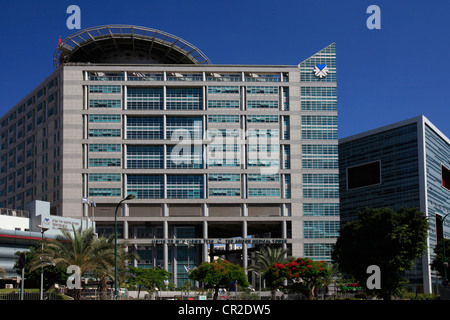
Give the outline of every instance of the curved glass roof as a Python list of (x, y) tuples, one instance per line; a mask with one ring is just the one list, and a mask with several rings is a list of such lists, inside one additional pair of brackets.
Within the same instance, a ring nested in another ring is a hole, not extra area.
[(60, 42), (54, 54), (53, 60), (55, 69), (65, 63), (71, 62), (96, 63), (141, 64), (211, 64), (210, 60), (197, 48), (188, 42), (178, 37), (165, 32), (154, 29), (143, 27), (127, 25), (105, 25), (85, 29), (73, 34)]

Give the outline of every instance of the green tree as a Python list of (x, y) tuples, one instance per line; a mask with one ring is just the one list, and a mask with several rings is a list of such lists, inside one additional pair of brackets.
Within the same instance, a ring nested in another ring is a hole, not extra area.
[[(34, 269), (31, 272), (30, 262), (40, 256), (38, 251), (41, 245), (38, 245), (34, 247), (30, 247), (28, 251), (24, 252), (26, 256), (26, 261), (24, 271), (24, 276), (26, 280), (28, 286), (34, 288), (39, 288), (41, 280), (41, 268)], [(43, 286), (44, 290), (47, 290), (56, 283), (60, 284), (65, 283), (69, 275), (67, 274), (65, 269), (56, 266), (52, 264), (44, 265), (44, 277)], [(22, 271), (19, 267), (19, 263), (18, 261), (19, 257), (22, 252), (19, 251), (15, 253), (17, 257), (14, 267), (17, 274), (21, 276)]]
[(189, 277), (190, 279), (204, 283), (208, 287), (215, 289), (213, 299), (217, 300), (219, 289), (228, 287), (230, 282), (235, 281), (241, 286), (244, 287), (250, 286), (243, 268), (237, 265), (233, 264), (225, 260), (219, 259), (212, 262), (204, 262), (189, 272)]
[(127, 267), (127, 278), (126, 282), (128, 286), (133, 286), (137, 287), (139, 292), (138, 297), (142, 287), (153, 293), (155, 292), (157, 288), (160, 290), (166, 288), (166, 282), (171, 278), (172, 274), (165, 270), (159, 267), (147, 268)]
[(332, 253), (333, 260), (338, 263), (339, 268), (344, 274), (348, 274), (361, 284), (366, 284), (368, 277), (367, 268), (372, 265), (379, 266), (381, 274), (381, 289), (373, 289), (372, 293), (384, 299), (390, 299), (392, 295), (399, 295), (404, 288), (406, 281), (403, 272), (412, 268), (417, 258), (421, 257), (426, 249), (426, 243), (428, 224), (425, 215), (413, 208), (403, 208), (396, 211), (389, 208), (381, 208), (377, 209), (367, 208), (358, 213), (358, 220), (348, 223), (341, 227), (340, 234), (337, 240)]
[[(255, 260), (255, 264), (248, 267), (248, 271), (255, 271), (261, 274), (263, 274), (272, 266), (277, 263), (284, 263), (293, 259), (286, 256), (288, 249), (283, 249), (280, 247), (265, 246), (256, 252)], [(276, 291), (280, 284), (276, 281), (272, 282), (271, 279), (268, 283), (268, 286), (271, 290), (272, 299), (275, 299), (276, 295)]]
[[(100, 279), (100, 287), (102, 291), (106, 290), (106, 280), (108, 276), (113, 278), (114, 258), (114, 243), (111, 236), (109, 239), (102, 237), (98, 238), (92, 229), (77, 230), (73, 227), (72, 233), (68, 230), (61, 230), (61, 235), (57, 236), (56, 240), (43, 239), (43, 249), (38, 245), (39, 249), (35, 249), (37, 253), (30, 262), (30, 272), (50, 264), (65, 270), (71, 265), (77, 265), (80, 269), (80, 276), (83, 277), (89, 274), (98, 276)], [(129, 258), (126, 253), (122, 244), (118, 252), (118, 268), (123, 267), (125, 259)], [(81, 289), (76, 289), (74, 292), (75, 299), (80, 299)]]
[[(434, 249), (435, 257), (431, 264), (431, 269), (438, 272), (440, 277), (444, 280), (448, 280), (450, 273), (448, 266), (450, 262), (450, 239), (445, 239), (445, 262), (444, 259), (444, 253), (442, 240), (437, 243)], [(446, 263), (446, 266), (443, 264)]]

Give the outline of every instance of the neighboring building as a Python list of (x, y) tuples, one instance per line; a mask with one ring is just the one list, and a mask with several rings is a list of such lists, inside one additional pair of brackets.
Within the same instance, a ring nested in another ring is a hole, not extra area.
[[(54, 55), (55, 71), (1, 118), (0, 207), (22, 209), (26, 203), (36, 199), (50, 202), (52, 215), (95, 220), (98, 234), (113, 234), (114, 216), (118, 203), (130, 193), (136, 196), (135, 200), (123, 202), (117, 218), (120, 237), (132, 246), (142, 258), (138, 265), (144, 267), (161, 266), (173, 273), (175, 282), (181, 285), (187, 278), (186, 270), (216, 255), (237, 254), (244, 268), (248, 266), (250, 254), (258, 245), (272, 244), (289, 248), (291, 255), (330, 261), (330, 250), (336, 239), (339, 227), (337, 113), (335, 44), (331, 44), (297, 66), (213, 65), (201, 51), (182, 39), (158, 30), (133, 26), (102, 26), (79, 31), (61, 42)], [(216, 253), (214, 246), (223, 246)]]
[(355, 219), (358, 211), (366, 207), (389, 207), (395, 209), (406, 207), (417, 208), (426, 215), (430, 224), (429, 235), (427, 242), (428, 251), (412, 270), (408, 274), (411, 285), (427, 293), (432, 292), (440, 282), (429, 267), (433, 257), (433, 249), (442, 236), (442, 232), (448, 238), (450, 234), (450, 224), (445, 219), (443, 228), (441, 220), (450, 210), (450, 140), (441, 132), (424, 116), (414, 118), (342, 139), (339, 142), (340, 193), (341, 223), (344, 224)]
[(0, 208), (0, 267), (6, 271), (6, 275), (0, 278), (1, 280), (18, 278), (14, 265), (18, 259), (17, 252), (27, 252), (32, 247), (36, 245), (42, 238), (54, 239), (61, 234), (60, 229), (66, 229), (70, 230), (72, 226), (77, 229), (81, 227), (86, 228), (93, 226), (92, 221), (54, 216), (50, 215), (50, 203), (43, 201), (37, 200), (27, 204), (25, 210), (18, 210), (14, 209)]

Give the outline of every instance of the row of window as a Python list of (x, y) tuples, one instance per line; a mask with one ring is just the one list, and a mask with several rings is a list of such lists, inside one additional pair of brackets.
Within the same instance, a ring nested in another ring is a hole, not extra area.
[[(136, 155), (131, 155), (127, 156), (127, 169), (163, 169), (164, 159), (162, 150), (159, 152)], [(194, 153), (181, 156), (168, 153), (166, 160), (166, 169), (203, 169), (203, 155), (200, 153)], [(280, 160), (261, 156), (261, 158), (256, 158), (248, 159), (247, 164), (248, 167), (275, 168), (290, 169), (290, 160), (286, 158), (281, 168), (280, 165)], [(88, 167), (121, 167), (121, 158), (89, 158), (88, 163)], [(208, 167), (241, 167), (241, 161), (236, 155), (236, 158), (232, 158), (208, 159)]]
[[(305, 136), (325, 136), (337, 133), (337, 116), (306, 115), (301, 117), (302, 131)], [(127, 119), (127, 127), (157, 126), (161, 127), (164, 119), (162, 116), (129, 116)], [(183, 117), (169, 116), (165, 118), (168, 127), (172, 126), (179, 127), (190, 127), (194, 125), (198, 127), (203, 127), (203, 120), (201, 116)], [(121, 121), (120, 115), (116, 114), (91, 114), (88, 121), (93, 123), (100, 122), (105, 122), (116, 123)], [(208, 122), (213, 123), (239, 123), (240, 119), (240, 115), (208, 115)], [(248, 123), (279, 123), (279, 116), (276, 115), (247, 115)], [(289, 116), (283, 116), (283, 123), (285, 130), (289, 130)]]
[[(163, 87), (127, 87), (127, 97), (132, 98), (159, 98), (163, 96)], [(202, 94), (202, 87), (189, 88), (167, 87), (166, 90), (166, 97), (172, 97), (197, 96)], [(248, 86), (246, 89), (246, 93), (251, 94), (278, 94), (281, 89), (285, 93), (289, 93), (289, 87), (261, 86)], [(121, 85), (89, 85), (89, 93), (121, 93)], [(230, 94), (240, 94), (240, 86), (208, 86), (207, 93), (214, 94), (221, 94), (225, 93)], [(304, 95), (314, 95), (314, 93), (310, 94), (306, 94), (310, 91), (306, 91)]]
[(86, 80), (95, 81), (164, 81), (165, 78), (168, 81), (204, 81), (239, 82), (243, 81), (250, 82), (288, 82), (288, 78), (287, 74), (281, 73), (245, 73), (244, 76), (240, 73), (222, 74), (224, 73), (205, 73), (201, 72), (193, 73), (180, 73), (176, 72), (158, 73), (153, 73), (143, 72), (87, 72)]
[[(165, 105), (165, 110), (203, 110), (203, 97), (200, 95), (196, 96), (167, 97)], [(163, 101), (162, 97), (145, 97), (143, 98), (127, 98), (127, 110), (163, 110)], [(279, 102), (275, 100), (247, 100), (247, 109), (279, 109)], [(89, 109), (102, 108), (122, 108), (121, 100), (89, 99)], [(227, 100), (210, 100), (207, 104), (208, 108), (214, 109), (221, 108), (239, 109), (240, 105), (239, 101)], [(283, 111), (289, 110), (287, 105), (283, 107)], [(51, 113), (53, 114), (53, 109), (50, 109)]]
[[(94, 123), (121, 123), (121, 115), (117, 114), (89, 114), (89, 122)], [(208, 122), (213, 123), (240, 123), (240, 115), (208, 115)], [(248, 115), (247, 118), (248, 123), (279, 123), (279, 115)], [(283, 120), (285, 126), (289, 127), (289, 117), (284, 115)]]

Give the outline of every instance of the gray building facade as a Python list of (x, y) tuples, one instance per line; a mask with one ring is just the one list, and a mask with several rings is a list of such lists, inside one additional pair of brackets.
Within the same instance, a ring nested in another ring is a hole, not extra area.
[(136, 264), (142, 267), (161, 266), (173, 273), (175, 283), (182, 284), (187, 278), (186, 270), (219, 255), (237, 258), (246, 269), (252, 253), (259, 245), (275, 245), (288, 248), (291, 255), (330, 261), (330, 249), (336, 239), (339, 226), (336, 55), (334, 43), (295, 66), (215, 65), (198, 49), (184, 40), (158, 30), (133, 26), (113, 25), (82, 30), (62, 41), (54, 55), (55, 71), (1, 118), (1, 171), (0, 207), (21, 209), (35, 199), (50, 202), (52, 215), (94, 220), (99, 234), (114, 233), (114, 217), (117, 204), (129, 194), (135, 195), (135, 199), (121, 203), (117, 215), (119, 234), (143, 258)]
[(447, 238), (450, 234), (450, 226), (445, 218), (443, 226), (441, 220), (450, 210), (450, 188), (448, 184), (448, 176), (450, 165), (450, 140), (424, 116), (414, 118), (342, 139), (339, 142), (339, 156), (341, 223), (344, 224), (355, 219), (358, 211), (367, 207), (389, 207), (395, 209), (406, 207), (416, 208), (425, 214), (430, 224), (429, 235), (427, 242), (428, 250), (414, 268), (407, 274), (411, 284), (417, 289), (426, 293), (434, 292), (440, 282), (436, 275), (430, 270), (430, 264), (433, 258), (433, 249), (444, 234)]

